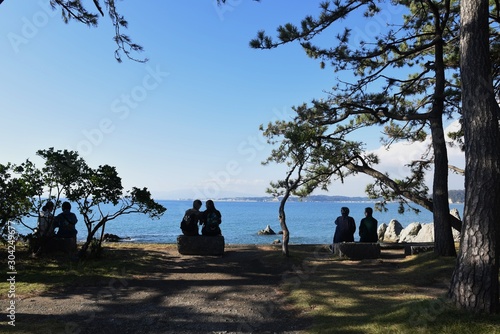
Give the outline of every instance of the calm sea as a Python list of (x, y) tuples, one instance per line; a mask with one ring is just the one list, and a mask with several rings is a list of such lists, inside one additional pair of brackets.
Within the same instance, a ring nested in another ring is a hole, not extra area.
[[(347, 206), (350, 210), (350, 215), (355, 219), (357, 227), (364, 216), (364, 208), (369, 206), (373, 207), (373, 203), (357, 202), (287, 202), (285, 209), (287, 220), (287, 224), (290, 231), (290, 243), (297, 244), (326, 244), (331, 242), (335, 227), (333, 223), (336, 217), (340, 215), (340, 207)], [(215, 201), (216, 207), (222, 213), (222, 221), (221, 228), (227, 244), (268, 244), (282, 237), (279, 235), (263, 236), (256, 234), (268, 225), (276, 232), (280, 231), (278, 216), (279, 202), (242, 202), (237, 201), (219, 202)], [(150, 243), (175, 243), (180, 231), (179, 226), (185, 210), (192, 206), (192, 201), (158, 201), (167, 208), (166, 213), (158, 220), (152, 220), (144, 215), (125, 215), (107, 223), (105, 233), (111, 233), (125, 238), (130, 238), (129, 242)], [(374, 217), (378, 220), (379, 224), (388, 223), (393, 219), (398, 220), (404, 227), (413, 222), (428, 223), (433, 222), (432, 213), (424, 209), (418, 215), (408, 212), (402, 215), (397, 212), (398, 204), (390, 203), (388, 212), (374, 212)], [(77, 214), (79, 221), (77, 225), (79, 240), (84, 240), (86, 236), (86, 230), (83, 224), (83, 218)], [(463, 212), (463, 204), (451, 204), (449, 208), (457, 208), (462, 218)], [(25, 234), (28, 230), (21, 226), (17, 226), (19, 232)], [(28, 223), (32, 226), (36, 225), (35, 221)], [(355, 239), (359, 238), (356, 230)]]

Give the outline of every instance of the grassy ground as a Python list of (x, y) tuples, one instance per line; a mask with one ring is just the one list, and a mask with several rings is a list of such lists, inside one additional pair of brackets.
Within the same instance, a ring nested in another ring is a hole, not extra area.
[[(284, 270), (280, 281), (285, 299), (304, 314), (313, 319), (312, 333), (500, 333), (500, 317), (465, 313), (457, 310), (446, 299), (447, 286), (454, 266), (454, 258), (437, 258), (431, 253), (403, 258), (397, 251), (383, 251), (383, 258), (376, 260), (351, 261), (335, 258), (323, 247), (291, 245), (289, 258), (283, 258), (278, 248), (262, 247), (262, 256), (260, 260), (274, 266), (283, 266)], [(54, 292), (65, 286), (84, 285), (95, 286), (124, 275), (119, 268), (127, 268), (127, 275), (138, 276), (162, 273), (167, 269), (157, 265), (158, 252), (170, 247), (174, 249), (175, 245), (144, 245), (117, 244), (106, 247), (102, 258), (80, 262), (73, 261), (67, 255), (61, 255), (33, 259), (22, 249), (18, 249), (16, 255), (16, 295), (24, 298), (50, 291)], [(0, 283), (1, 299), (7, 299), (8, 283), (4, 280)], [(7, 254), (0, 253), (0, 266), (7, 268)]]
[(334, 258), (306, 248), (298, 248), (293, 251), (296, 263), (295, 274), (285, 281), (286, 290), (294, 304), (304, 310), (310, 310), (314, 323), (311, 333), (472, 333), (500, 333), (500, 317), (465, 313), (457, 310), (446, 297), (449, 280), (456, 260), (452, 258), (436, 258), (433, 253), (411, 256), (394, 261), (391, 257), (399, 257), (393, 250), (391, 254), (385, 254), (381, 260), (348, 261)]

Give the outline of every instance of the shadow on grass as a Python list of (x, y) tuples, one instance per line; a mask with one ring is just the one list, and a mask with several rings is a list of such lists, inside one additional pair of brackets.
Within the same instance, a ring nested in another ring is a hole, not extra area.
[(294, 250), (298, 260), (295, 269), (295, 279), (289, 279), (285, 284), (292, 300), (303, 309), (309, 309), (314, 320), (311, 332), (320, 333), (500, 333), (500, 319), (496, 316), (482, 316), (468, 314), (457, 310), (451, 305), (446, 297), (447, 290), (455, 262), (454, 258), (437, 258), (431, 253), (405, 258), (402, 252), (382, 250), (382, 258), (375, 260), (352, 261), (336, 259), (323, 248), (310, 249), (300, 248)]
[[(230, 249), (221, 257), (181, 256), (172, 245), (127, 245), (106, 248), (103, 258), (81, 262), (74, 262), (62, 254), (36, 259), (31, 258), (26, 254), (18, 252), (18, 274), (19, 295), (23, 295), (18, 307), (16, 333), (23, 333), (161, 333), (179, 333), (227, 331), (252, 332), (277, 332), (303, 330), (312, 325), (307, 316), (296, 312), (276, 294), (284, 272), (290, 269), (290, 263), (282, 259), (277, 252), (267, 252), (255, 247)], [(42, 311), (36, 307), (42, 300), (47, 309)], [(30, 290), (28, 286), (36, 286), (36, 290)]]
[[(340, 260), (332, 256), (325, 246), (290, 246), (290, 258), (283, 258), (279, 248), (268, 246), (244, 246), (227, 249), (223, 257), (180, 256), (174, 245), (142, 245), (124, 244), (106, 248), (103, 259), (74, 263), (65, 255), (39, 259), (32, 259), (22, 252), (18, 254), (18, 278), (21, 291), (26, 286), (26, 292), (19, 303), (16, 333), (177, 333), (244, 332), (379, 333), (500, 333), (500, 321), (497, 316), (481, 316), (462, 313), (449, 305), (446, 294), (454, 263), (453, 258), (437, 258), (430, 253), (405, 258), (402, 252), (383, 250), (381, 259), (357, 261)], [(47, 310), (40, 310), (36, 305), (43, 300)], [(28, 286), (35, 286), (38, 290), (29, 291)]]

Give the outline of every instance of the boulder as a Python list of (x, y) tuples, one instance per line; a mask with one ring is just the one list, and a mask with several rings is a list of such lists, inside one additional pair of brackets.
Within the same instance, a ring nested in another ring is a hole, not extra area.
[(387, 227), (387, 228), (384, 234), (383, 241), (386, 242), (398, 242), (399, 240), (399, 236), (401, 232), (403, 229), (402, 225), (396, 220), (392, 219)]
[(383, 223), (381, 224), (380, 224), (377, 230), (378, 239), (379, 241), (383, 241), (384, 239), (384, 235), (387, 229), (387, 224)]
[(259, 231), (258, 234), (259, 235), (274, 235), (276, 234), (274, 230), (273, 231), (271, 227), (269, 226), (271, 225), (267, 225), (265, 229)]
[(450, 210), (450, 214), (460, 220), (461, 220), (461, 219), (458, 209), (455, 208)]
[[(452, 231), (453, 237), (455, 242), (460, 242), (460, 231), (457, 230), (453, 228)], [(450, 210), (450, 214), (460, 220), (461, 220), (461, 218), (458, 209), (455, 208)]]
[(460, 232), (458, 230), (454, 229), (452, 229), (452, 233), (454, 241), (456, 242), (460, 242)]
[(177, 242), (178, 252), (183, 255), (223, 255), (224, 253), (225, 242), (223, 236), (201, 236), (203, 235), (195, 236), (191, 236), (179, 235), (177, 238)]
[(380, 244), (376, 243), (370, 243), (348, 242), (344, 242), (340, 243), (334, 243), (334, 254), (342, 258), (346, 258), (354, 260), (371, 259), (375, 259), (380, 257), (381, 252), (380, 248)]
[(433, 222), (428, 224), (422, 224), (422, 226), (416, 237), (411, 241), (413, 242), (434, 242), (434, 226)]
[(125, 237), (127, 238), (120, 237), (117, 235), (113, 234), (105, 233), (103, 239), (104, 242), (118, 242), (122, 240), (130, 240), (130, 237)]
[(416, 222), (410, 224), (401, 231), (399, 235), (399, 242), (413, 242), (415, 237), (417, 236), (422, 227), (420, 223)]

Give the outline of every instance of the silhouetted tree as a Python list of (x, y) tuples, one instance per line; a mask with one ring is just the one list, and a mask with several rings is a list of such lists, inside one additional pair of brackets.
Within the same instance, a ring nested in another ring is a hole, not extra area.
[[(310, 57), (321, 60), (321, 66), (331, 65), (336, 73), (347, 73), (346, 77), (339, 79), (327, 99), (314, 101), (296, 108), (297, 115), (295, 119), (296, 123), (330, 127), (329, 134), (317, 138), (321, 145), (327, 145), (341, 133), (378, 125), (384, 128), (384, 143), (389, 147), (395, 140), (421, 141), (428, 137), (426, 130), (431, 131), (432, 145), (427, 154), (409, 164), (411, 175), (401, 180), (392, 179), (387, 175), (376, 170), (374, 166), (379, 160), (373, 156), (367, 158), (356, 152), (349, 156), (348, 162), (331, 171), (336, 173), (345, 168), (351, 173), (365, 173), (376, 178), (376, 182), (366, 189), (372, 198), (382, 197), (391, 201), (397, 199), (407, 204), (409, 199), (433, 211), (435, 227), (435, 252), (441, 255), (456, 255), (451, 229), (452, 222), (459, 230), (460, 224), (450, 214), (448, 199), (448, 164), (443, 119), (460, 112), (459, 98), (460, 94), (457, 78), (458, 60), (458, 1), (421, 1), (398, 1), (387, 6), (397, 6), (398, 10), (391, 12), (403, 12), (402, 18), (393, 16), (395, 23), (380, 28), (381, 32), (369, 40), (365, 39), (356, 44), (352, 39), (352, 30), (348, 24), (343, 31), (337, 27), (334, 46), (321, 46), (321, 42), (312, 44), (316, 37), (341, 22), (346, 22), (349, 15), (362, 10), (365, 17), (376, 18), (382, 9), (376, 1), (322, 1), (321, 12), (316, 18), (308, 16), (298, 25), (288, 23), (278, 27), (277, 41), (260, 31), (250, 45), (255, 48), (270, 49), (287, 43), (298, 42)], [(432, 199), (424, 182), (425, 170), (434, 167)]]
[(460, 66), (461, 70), (463, 122), (466, 165), (465, 170), (465, 201), (462, 233), (459, 253), (452, 278), (449, 295), (459, 307), (475, 312), (495, 313), (499, 311), (499, 255), (498, 246), (500, 215), (500, 142), (499, 119), (500, 111), (495, 97), (492, 70), (489, 37), (489, 10), (490, 2), (486, 0), (461, 0)]

